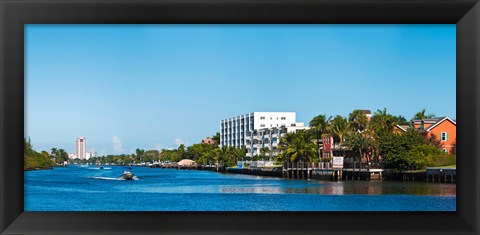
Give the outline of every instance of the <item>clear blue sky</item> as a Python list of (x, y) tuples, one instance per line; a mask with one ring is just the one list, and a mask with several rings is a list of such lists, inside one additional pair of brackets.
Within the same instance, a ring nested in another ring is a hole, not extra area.
[(25, 129), (36, 150), (49, 150), (53, 147), (62, 148), (74, 153), (76, 136), (87, 137), (87, 150), (101, 154), (130, 153), (136, 148), (156, 149), (177, 147), (179, 143), (194, 144), (218, 131), (220, 119), (255, 111), (297, 111), (297, 121), (307, 123), (318, 114), (347, 116), (353, 109), (369, 109), (373, 111), (386, 107), (389, 113), (404, 116), (408, 119), (423, 108), (436, 115), (456, 118), (456, 27), (452, 25), (25, 25), (26, 80)]

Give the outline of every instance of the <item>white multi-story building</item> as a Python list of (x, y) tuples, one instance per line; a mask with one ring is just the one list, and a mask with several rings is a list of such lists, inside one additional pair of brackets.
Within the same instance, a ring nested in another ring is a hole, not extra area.
[[(85, 154), (85, 158), (83, 159), (87, 160), (92, 157), (96, 157), (97, 155), (97, 153), (95, 152), (86, 152)], [(68, 153), (69, 158), (72, 159), (76, 159), (78, 158), (76, 154), (77, 153)]]
[(96, 157), (97, 155), (97, 153), (95, 152), (86, 152), (86, 158), (84, 159), (88, 159), (87, 160), (92, 157)]
[(69, 160), (70, 159), (76, 159), (77, 157), (75, 153), (68, 153)]
[[(295, 132), (299, 130), (306, 130), (310, 127), (305, 127), (304, 123), (300, 123), (296, 122), (295, 126), (277, 127), (266, 128), (257, 130), (254, 131), (252, 139), (250, 146), (246, 146), (248, 150), (253, 148), (253, 156), (262, 154), (261, 151), (262, 148), (268, 148), (268, 152), (264, 156), (275, 156), (279, 154), (278, 147), (280, 142), (280, 138), (285, 137), (286, 133), (290, 133)], [(246, 156), (252, 156), (249, 151)]]
[(76, 158), (82, 159), (86, 159), (86, 138), (84, 137), (78, 137), (76, 140)]
[(229, 147), (231, 146), (239, 148), (244, 147), (247, 149), (247, 157), (251, 157), (260, 154), (260, 149), (264, 147), (268, 147), (273, 156), (278, 152), (276, 150), (282, 134), (295, 131), (299, 129), (307, 129), (303, 123), (296, 122), (296, 112), (254, 112), (222, 120), (220, 123), (220, 147)]

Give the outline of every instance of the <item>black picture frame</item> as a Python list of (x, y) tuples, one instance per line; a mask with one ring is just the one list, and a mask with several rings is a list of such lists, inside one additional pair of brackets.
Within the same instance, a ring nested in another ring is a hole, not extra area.
[[(479, 169), (479, 150), (480, 38), (480, 5), (478, 0), (406, 0), (402, 1), (346, 0), (331, 1), (293, 0), (113, 0), (50, 0), (46, 1), (28, 0), (0, 0), (1, 36), (0, 63), (0, 181), (0, 231), (4, 234), (192, 234), (391, 234), (479, 234)], [(23, 212), (23, 164), (22, 149), (24, 133), (24, 25), (36, 23), (74, 24), (79, 23), (129, 24), (146, 23), (263, 23), (274, 24), (319, 23), (417, 24), (427, 24), (436, 23), (457, 25), (457, 123), (458, 139), (457, 212), (248, 212)]]

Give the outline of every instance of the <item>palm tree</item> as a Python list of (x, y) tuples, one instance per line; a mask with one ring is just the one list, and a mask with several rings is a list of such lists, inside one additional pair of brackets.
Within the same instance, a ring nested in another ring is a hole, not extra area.
[(53, 156), (53, 160), (56, 164), (57, 158), (57, 157), (61, 156), (59, 154), (59, 152), (57, 148), (52, 148), (51, 151), (51, 155)]
[(309, 124), (311, 128), (311, 132), (315, 138), (317, 144), (317, 148), (320, 149), (320, 141), (322, 137), (323, 134), (327, 133), (327, 132), (329, 128), (329, 124), (331, 120), (332, 117), (327, 118), (326, 115), (319, 115), (315, 117), (309, 122)]
[(227, 162), (231, 151), (231, 147), (223, 146), (224, 147), (220, 148), (213, 149), (211, 157), (214, 161), (217, 166), (221, 163), (225, 163)]
[(215, 164), (218, 168), (219, 163), (222, 161), (222, 158), (227, 151), (227, 149), (224, 145), (222, 148), (217, 148), (212, 151), (212, 153), (211, 157), (212, 157)]
[(343, 117), (339, 115), (338, 115), (333, 118), (331, 122), (330, 131), (337, 137), (338, 137), (340, 143), (343, 142), (345, 137), (349, 130), (348, 122), (347, 122), (346, 118)]
[(400, 115), (396, 116), (393, 117), (395, 124), (402, 125), (408, 125), (409, 123), (404, 116)]
[(432, 118), (436, 116), (434, 114), (430, 114), (426, 115), (425, 113), (426, 111), (425, 107), (423, 110), (422, 108), (422, 111), (416, 113), (412, 119), (412, 120), (417, 119), (423, 119)]
[(372, 149), (374, 145), (374, 141), (368, 133), (357, 133), (353, 135), (352, 135), (345, 143), (347, 147), (348, 147), (356, 153), (358, 153), (360, 164), (362, 161), (362, 159), (366, 159), (368, 165), (370, 161), (368, 154), (368, 151)]
[(287, 151), (289, 144), (290, 146), (296, 136), (295, 133), (286, 133), (280, 140), (278, 145), (277, 150), (279, 153), (277, 157), (277, 160), (280, 161), (285, 161), (290, 158), (289, 154)]
[(246, 157), (246, 153), (247, 151), (245, 146), (240, 147), (242, 148), (236, 148), (236, 154), (237, 160), (240, 159), (244, 159)]
[(240, 154), (238, 150), (241, 150), (235, 147), (231, 146), (230, 147), (229, 146), (224, 154), (225, 154), (223, 157), (224, 164), (228, 166), (232, 166), (236, 164), (236, 162), (240, 156), (239, 156)]
[(368, 126), (368, 119), (363, 110), (354, 110), (353, 112), (349, 114), (349, 125), (353, 131), (357, 132), (358, 133), (364, 131)]
[(271, 155), (268, 153), (270, 153), (270, 149), (267, 147), (262, 147), (260, 150), (260, 154), (262, 157), (262, 159), (263, 161), (266, 155), (267, 154)]
[(395, 117), (387, 113), (387, 109), (385, 108), (382, 110), (378, 109), (374, 112), (374, 116), (370, 119), (370, 124), (372, 128), (375, 132), (380, 132), (385, 131), (390, 132), (392, 131), (395, 124)]
[(327, 118), (326, 115), (319, 115), (315, 117), (309, 122), (310, 127), (317, 129), (320, 131), (325, 132), (327, 128), (328, 124), (328, 123), (331, 119), (331, 117)]
[(134, 151), (136, 151), (136, 156), (138, 161), (141, 162), (141, 160), (143, 156), (143, 155), (145, 152), (146, 151), (142, 149), (138, 149), (138, 148)]
[(319, 152), (315, 144), (311, 142), (310, 138), (305, 131), (299, 131), (292, 135), (288, 142), (284, 143), (286, 149), (284, 154), (289, 157), (292, 162), (302, 160), (306, 160), (311, 163), (313, 157)]
[(68, 159), (68, 153), (63, 149), (59, 149), (58, 151), (60, 158), (61, 156), (62, 162), (64, 161), (67, 161)]

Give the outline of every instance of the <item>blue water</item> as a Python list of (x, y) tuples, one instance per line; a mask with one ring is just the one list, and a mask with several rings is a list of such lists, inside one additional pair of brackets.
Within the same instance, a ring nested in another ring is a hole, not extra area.
[(132, 171), (139, 179), (132, 181), (118, 179), (125, 168), (118, 166), (107, 166), (102, 170), (94, 166), (84, 167), (72, 165), (51, 170), (29, 171), (25, 172), (25, 211), (456, 211), (456, 185), (420, 182), (354, 181), (335, 182), (312, 180), (294, 180), (233, 174), (225, 174), (207, 171), (192, 170), (156, 169), (144, 167), (132, 167)]

